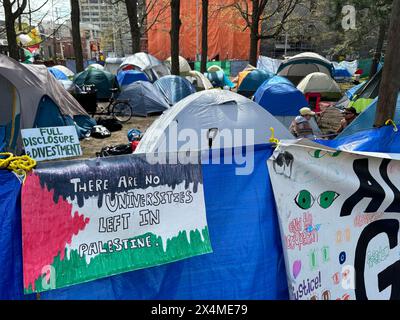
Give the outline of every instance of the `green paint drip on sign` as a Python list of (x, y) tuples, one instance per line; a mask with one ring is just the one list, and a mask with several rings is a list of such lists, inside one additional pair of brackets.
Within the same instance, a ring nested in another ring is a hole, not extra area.
[(200, 232), (199, 230), (191, 231), (189, 235), (189, 241), (186, 231), (180, 232), (177, 236), (167, 240), (166, 250), (164, 252), (162, 238), (151, 233), (132, 238), (133, 239), (141, 239), (150, 236), (151, 247), (138, 248), (123, 250), (119, 252), (105, 253), (100, 254), (91, 259), (88, 265), (84, 256), (80, 257), (77, 250), (72, 250), (68, 259), (66, 250), (64, 259), (60, 261), (60, 254), (55, 258), (52, 264), (55, 272), (55, 287), (51, 288), (46, 287), (45, 275), (40, 276), (35, 282), (36, 291), (33, 291), (31, 286), (25, 290), (25, 294), (36, 292), (40, 292), (72, 285), (122, 273), (160, 265), (180, 260), (194, 256), (212, 252), (211, 245), (207, 226)]

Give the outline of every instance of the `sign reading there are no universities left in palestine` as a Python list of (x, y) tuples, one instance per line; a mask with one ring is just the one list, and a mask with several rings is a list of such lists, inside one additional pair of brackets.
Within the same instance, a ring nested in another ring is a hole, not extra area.
[(27, 178), (22, 190), (23, 266), (24, 288), (26, 293), (39, 292), (71, 285), (134, 270), (156, 266), (203, 254), (212, 252), (206, 219), (201, 166), (196, 164), (180, 165), (149, 164), (144, 157), (134, 155), (117, 157), (41, 164)]

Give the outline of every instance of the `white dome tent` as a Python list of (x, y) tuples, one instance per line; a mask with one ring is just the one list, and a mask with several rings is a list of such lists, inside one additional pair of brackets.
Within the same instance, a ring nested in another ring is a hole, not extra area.
[(310, 93), (321, 93), (322, 96), (341, 96), (341, 91), (339, 85), (330, 77), (323, 73), (316, 72), (308, 75), (298, 84), (297, 88), (305, 94)]
[[(184, 57), (180, 56), (179, 57), (179, 71), (182, 76), (184, 76), (190, 73), (192, 70), (188, 62)], [(171, 61), (171, 57), (169, 57), (169, 58), (165, 60), (165, 64), (171, 69), (172, 62)]]
[(149, 54), (143, 52), (139, 52), (131, 56), (126, 57), (119, 67), (119, 71), (122, 70), (130, 70), (134, 69), (145, 73), (152, 82), (154, 82), (158, 79), (166, 75), (170, 75), (170, 71), (166, 65), (153, 56)]
[[(238, 147), (268, 143), (268, 138), (271, 134), (270, 127), (274, 128), (276, 137), (280, 139), (294, 139), (290, 133), (277, 119), (256, 103), (244, 97), (232, 92), (223, 90), (208, 90), (196, 93), (182, 100), (173, 107), (167, 111), (148, 128), (135, 153), (147, 153), (206, 150), (210, 148), (210, 136), (212, 140), (211, 149)], [(246, 140), (246, 129), (253, 130), (254, 138), (250, 142)], [(233, 138), (234, 129), (241, 129), (239, 139)], [(189, 132), (193, 134), (188, 138), (184, 135)], [(171, 135), (177, 134), (176, 138)]]

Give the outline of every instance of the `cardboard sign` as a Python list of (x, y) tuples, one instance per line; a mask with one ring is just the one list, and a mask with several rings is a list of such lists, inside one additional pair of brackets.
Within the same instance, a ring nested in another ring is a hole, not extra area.
[(22, 138), (26, 154), (38, 161), (57, 159), (61, 158), (74, 157), (82, 155), (82, 151), (75, 127), (73, 126), (65, 126), (61, 127), (39, 128), (25, 129), (21, 130)]
[(142, 156), (130, 155), (127, 156), (43, 164), (28, 176), (22, 190), (23, 259), (24, 284), (25, 292), (38, 292), (62, 287), (134, 270), (151, 267), (211, 252), (211, 247), (206, 218), (201, 167), (200, 165), (167, 165), (149, 164)]
[(278, 212), (290, 295), (292, 299), (301, 300), (400, 299), (399, 273), (400, 257), (399, 229), (400, 213), (400, 161), (387, 158), (383, 155), (374, 156), (327, 150), (319, 150), (314, 147), (294, 145), (282, 145), (268, 161), (269, 170)]

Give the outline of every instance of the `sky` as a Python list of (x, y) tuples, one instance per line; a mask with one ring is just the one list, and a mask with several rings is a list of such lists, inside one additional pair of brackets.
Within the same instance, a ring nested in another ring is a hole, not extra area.
[[(52, 13), (56, 19), (58, 12), (58, 16), (66, 19), (70, 13), (70, 0), (49, 0), (39, 11), (32, 15), (33, 21), (40, 21), (46, 15), (45, 20), (51, 21)], [(43, 5), (47, 0), (30, 0), (31, 8), (33, 10)], [(0, 0), (0, 19), (4, 20), (4, 14), (3, 7), (1, 4), (2, 0)]]

